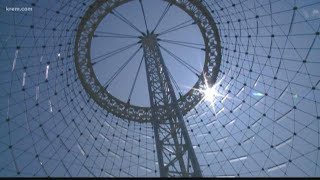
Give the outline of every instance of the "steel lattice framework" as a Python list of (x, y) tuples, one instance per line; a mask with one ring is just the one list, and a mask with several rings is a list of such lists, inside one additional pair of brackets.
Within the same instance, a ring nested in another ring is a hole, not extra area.
[[(167, 68), (162, 57), (159, 46), (157, 42), (157, 36), (153, 34), (148, 34), (142, 38), (142, 44), (144, 51), (144, 56), (145, 60), (149, 94), (153, 120), (152, 123), (154, 128), (156, 145), (159, 164), (160, 174), (162, 177), (181, 176), (194, 176), (198, 177), (201, 176), (201, 170), (192, 145), (188, 132), (183, 119), (182, 113), (178, 105), (174, 90), (171, 83)], [(165, 107), (165, 113), (157, 111), (160, 106)], [(170, 110), (170, 103), (172, 107), (175, 113)]]
[(220, 43), (218, 31), (212, 17), (206, 8), (198, 1), (183, 1), (169, 0), (168, 2), (179, 7), (192, 17), (194, 23), (198, 25), (204, 39), (206, 56), (205, 57), (205, 65), (203, 69), (203, 73), (198, 75), (199, 79), (192, 89), (178, 101), (173, 88), (157, 42), (157, 35), (151, 32), (142, 33), (141, 39), (138, 43), (142, 43), (146, 67), (150, 102), (150, 107), (139, 107), (130, 105), (130, 100), (126, 103), (122, 102), (108, 93), (107, 89), (102, 86), (95, 76), (89, 54), (90, 50), (91, 39), (96, 28), (100, 21), (109, 13), (114, 14), (113, 9), (127, 2), (128, 1), (98, 1), (88, 10), (79, 26), (76, 40), (75, 59), (78, 74), (84, 87), (89, 94), (99, 105), (121, 118), (143, 122), (151, 122), (154, 128), (154, 130), (160, 173), (161, 177), (174, 176), (201, 176), (201, 170), (183, 119), (183, 114), (185, 114), (191, 109), (203, 98), (204, 95), (195, 90), (203, 87), (208, 79), (211, 85), (215, 82), (218, 74), (221, 60)]

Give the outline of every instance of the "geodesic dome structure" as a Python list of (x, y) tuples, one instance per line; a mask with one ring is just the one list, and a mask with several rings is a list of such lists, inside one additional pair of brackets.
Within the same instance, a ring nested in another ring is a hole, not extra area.
[[(0, 176), (72, 176), (115, 177), (160, 176), (158, 151), (151, 112), (145, 107), (150, 107), (145, 50), (141, 45), (144, 36), (138, 33), (150, 34), (155, 28), (160, 49), (176, 96), (191, 143), (192, 148), (197, 158), (202, 176), (319, 176), (319, 121), (320, 41), (319, 37), (320, 17), (320, 1), (298, 1), (260, 0), (218, 1), (202, 0), (197, 8), (187, 8), (190, 2), (180, 0), (158, 1), (134, 0), (118, 4), (122, 0), (108, 1), (100, 7), (94, 4), (100, 1), (74, 1), (52, 0), (44, 1), (16, 0), (12, 1), (1, 1), (0, 32), (1, 39), (0, 83)], [(81, 56), (91, 59), (88, 71), (81, 71)], [(99, 91), (100, 86), (89, 86), (84, 76), (94, 77), (104, 91)], [(80, 31), (91, 37), (90, 42), (82, 43)], [(91, 20), (88, 15), (106, 11), (114, 3), (108, 14), (94, 16)], [(213, 79), (208, 87), (204, 86), (207, 75)], [(175, 154), (176, 149), (166, 148), (170, 157)], [(27, 6), (32, 11), (13, 9)], [(201, 21), (201, 12), (209, 20)], [(92, 26), (80, 25), (90, 21)], [(190, 12), (198, 8), (204, 11)], [(212, 27), (210, 32), (203, 30)]]

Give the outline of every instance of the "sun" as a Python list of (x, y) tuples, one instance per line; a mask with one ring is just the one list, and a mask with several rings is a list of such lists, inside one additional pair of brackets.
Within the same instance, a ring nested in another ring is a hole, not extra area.
[(219, 82), (213, 85), (209, 85), (207, 80), (204, 75), (204, 83), (205, 81), (204, 87), (197, 89), (195, 89), (195, 90), (200, 92), (203, 96), (202, 100), (201, 101), (201, 102), (205, 101), (211, 104), (214, 104), (218, 96), (220, 96), (222, 95), (218, 93), (217, 88), (217, 84), (219, 84)]
[(202, 92), (204, 96), (203, 100), (207, 101), (208, 102), (214, 102), (215, 98), (217, 94), (216, 90), (214, 89), (216, 88), (210, 87), (212, 88), (208, 87), (206, 89), (202, 90)]

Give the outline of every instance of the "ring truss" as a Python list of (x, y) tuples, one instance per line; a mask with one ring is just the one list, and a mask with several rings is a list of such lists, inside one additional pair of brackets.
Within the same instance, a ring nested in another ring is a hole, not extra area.
[[(94, 63), (91, 60), (90, 52), (92, 39), (95, 31), (100, 22), (110, 13), (114, 13), (112, 10), (128, 2), (128, 0), (124, 0), (122, 1), (96, 1), (87, 11), (79, 25), (76, 37), (75, 46), (75, 63), (79, 77), (85, 89), (94, 100), (103, 108), (121, 118), (143, 122), (148, 122), (152, 121), (151, 108), (135, 106), (127, 102), (123, 102), (112, 95), (106, 89), (99, 81), (96, 77), (93, 68)], [(220, 39), (217, 28), (209, 12), (202, 4), (197, 1), (184, 1), (168, 0), (168, 3), (176, 5), (191, 16), (193, 20), (198, 26), (202, 34), (205, 44), (205, 61), (202, 74), (198, 74), (199, 79), (191, 90), (180, 98), (178, 103), (184, 115), (191, 110), (204, 96), (195, 89), (199, 89), (205, 86), (205, 79), (208, 80), (211, 85), (215, 83), (221, 62), (221, 50)], [(155, 111), (163, 112), (163, 116), (167, 113), (164, 107), (160, 107)]]
[[(320, 176), (319, 162), (320, 144), (319, 140), (320, 126), (319, 56), (320, 52), (319, 31), (320, 20), (319, 13), (320, 5), (318, 1), (265, 0), (221, 1), (202, 0), (202, 4), (209, 10), (216, 23), (221, 40), (221, 60), (220, 71), (214, 86), (216, 92), (213, 101), (202, 101), (184, 116), (186, 124), (203, 176), (237, 176), (244, 177), (261, 176), (265, 177), (282, 176)], [(152, 126), (148, 123), (128, 122), (106, 111), (88, 96), (79, 79), (74, 62), (74, 47), (77, 28), (82, 18), (93, 1), (50, 1), (9, 0), (0, 2), (0, 43), (0, 177), (17, 176), (49, 176), (53, 177), (70, 176), (100, 177), (111, 176), (133, 177), (138, 176), (159, 177), (158, 164)], [(6, 12), (5, 7), (33, 7), (33, 12)]]

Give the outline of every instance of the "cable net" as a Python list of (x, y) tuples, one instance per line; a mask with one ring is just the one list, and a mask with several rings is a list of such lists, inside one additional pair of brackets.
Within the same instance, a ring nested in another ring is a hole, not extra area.
[[(211, 13), (219, 29), (222, 49), (222, 57), (220, 70), (217, 82), (214, 86), (214, 98), (209, 101), (205, 100), (193, 109), (184, 117), (202, 172), (203, 176), (320, 176), (319, 162), (320, 104), (319, 84), (320, 76), (320, 41), (319, 37), (320, 17), (320, 1), (281, 1), (277, 0), (211, 1), (201, 1)], [(75, 36), (79, 22), (92, 1), (52, 1), (6, 0), (1, 2), (0, 31), (1, 42), (0, 59), (0, 176), (129, 176), (159, 176), (153, 128), (150, 123), (139, 123), (117, 118), (100, 107), (88, 96), (78, 78), (73, 59)], [(10, 7), (30, 7), (33, 11), (24, 11), (27, 9), (10, 10)]]

